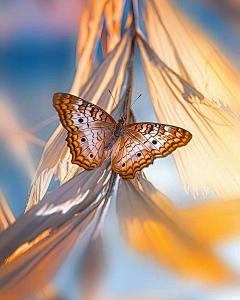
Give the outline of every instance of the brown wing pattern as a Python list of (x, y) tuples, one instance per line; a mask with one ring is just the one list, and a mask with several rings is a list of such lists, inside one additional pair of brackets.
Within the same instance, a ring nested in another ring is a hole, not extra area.
[(153, 163), (154, 159), (160, 157), (164, 157), (168, 155), (178, 148), (185, 145), (190, 141), (192, 137), (191, 133), (184, 129), (174, 126), (155, 123), (134, 123), (126, 126), (126, 130), (124, 134), (117, 142), (114, 146), (112, 154), (112, 167), (115, 172), (119, 173), (120, 176), (125, 179), (130, 179), (135, 177), (136, 172)]
[(97, 166), (101, 166), (105, 160), (108, 158), (110, 151), (103, 150), (105, 146), (112, 137), (112, 131), (107, 129), (97, 129), (91, 128), (93, 129), (88, 129), (83, 132), (81, 131), (77, 133), (68, 133), (67, 141), (72, 155), (72, 163), (80, 166), (88, 170), (92, 170)]
[(64, 93), (55, 93), (53, 99), (53, 105), (57, 111), (59, 115), (60, 120), (63, 126), (70, 132), (76, 132), (80, 130), (82, 131), (89, 128), (97, 128), (103, 126), (107, 124), (112, 125), (116, 124), (115, 120), (106, 112), (98, 106), (91, 103), (87, 101), (73, 95)]
[(104, 161), (109, 155), (109, 151), (104, 150), (105, 145), (111, 140), (113, 136), (114, 126), (116, 123), (114, 119), (107, 113), (99, 107), (78, 97), (69, 94), (61, 93), (56, 93), (53, 98), (53, 104), (59, 115), (62, 125), (67, 129), (68, 133), (67, 141), (72, 155), (72, 163), (76, 164), (88, 170), (94, 169), (97, 166), (101, 166)]

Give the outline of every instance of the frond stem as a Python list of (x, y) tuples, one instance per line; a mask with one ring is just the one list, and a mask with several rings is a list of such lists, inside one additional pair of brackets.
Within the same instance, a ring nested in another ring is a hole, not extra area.
[(103, 203), (101, 211), (96, 225), (92, 236), (92, 240), (96, 239), (101, 232), (106, 216), (110, 205), (113, 192), (116, 181), (117, 175), (114, 171), (111, 176), (109, 186), (106, 195), (102, 201), (103, 201)]

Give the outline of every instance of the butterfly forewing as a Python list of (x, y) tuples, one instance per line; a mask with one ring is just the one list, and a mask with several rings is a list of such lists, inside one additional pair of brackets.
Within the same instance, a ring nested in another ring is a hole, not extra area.
[(107, 124), (112, 125), (116, 124), (115, 120), (106, 112), (102, 109), (96, 105), (91, 103), (76, 96), (68, 94), (62, 93), (55, 93), (53, 99), (53, 104), (55, 108), (58, 112), (60, 119), (63, 125), (67, 130), (71, 132), (80, 130), (84, 130), (91, 127), (97, 128), (103, 126)]
[(112, 154), (112, 168), (121, 176), (126, 179), (134, 178), (136, 172), (141, 170), (151, 164), (152, 164), (155, 158), (167, 156), (179, 147), (186, 145), (191, 140), (192, 134), (184, 129), (174, 126), (155, 123), (136, 123), (127, 125), (124, 135), (120, 138), (114, 146)]
[(113, 133), (116, 122), (110, 115), (99, 107), (78, 97), (69, 94), (61, 93), (54, 94), (53, 103), (59, 115), (61, 123), (68, 131), (67, 141), (72, 155), (72, 163), (76, 164), (89, 170), (101, 165), (108, 156), (110, 151), (106, 151), (104, 148), (109, 141), (113, 138)]

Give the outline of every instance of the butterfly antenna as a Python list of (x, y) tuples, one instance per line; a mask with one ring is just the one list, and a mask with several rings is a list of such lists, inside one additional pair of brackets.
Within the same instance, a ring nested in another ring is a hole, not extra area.
[(130, 109), (133, 105), (142, 95), (141, 93), (134, 101), (130, 106), (128, 109), (129, 112)]
[(121, 117), (121, 113), (114, 98), (110, 90), (108, 90), (115, 104), (117, 109), (118, 109), (120, 115)]

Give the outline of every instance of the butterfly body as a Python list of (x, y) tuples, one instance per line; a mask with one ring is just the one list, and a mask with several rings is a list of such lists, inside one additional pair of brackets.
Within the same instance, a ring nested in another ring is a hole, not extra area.
[(109, 150), (112, 149), (113, 146), (117, 141), (124, 133), (126, 129), (125, 128), (124, 124), (125, 120), (122, 118), (120, 119), (119, 119), (117, 124), (114, 127), (113, 136), (112, 140), (109, 141), (104, 148), (105, 150)]
[(53, 98), (53, 102), (54, 106), (58, 112), (62, 125), (68, 132), (67, 140), (72, 156), (72, 163), (79, 165), (87, 170), (91, 170), (98, 166), (101, 166), (106, 159), (111, 156), (112, 169), (125, 179), (130, 179), (135, 177), (136, 172), (153, 163), (155, 158), (167, 156), (179, 147), (186, 145), (191, 140), (192, 134), (183, 128), (170, 125), (149, 122), (128, 124), (126, 125), (124, 118), (120, 118), (117, 123), (109, 114), (99, 107), (87, 101), (70, 94), (60, 93), (56, 93)]

